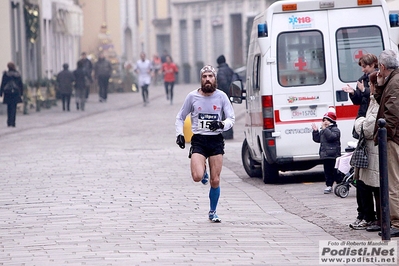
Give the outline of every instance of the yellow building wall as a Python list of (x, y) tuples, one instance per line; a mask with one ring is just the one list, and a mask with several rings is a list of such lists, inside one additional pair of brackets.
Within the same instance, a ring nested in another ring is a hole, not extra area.
[(85, 51), (88, 55), (94, 53), (97, 57), (99, 44), (99, 37), (101, 26), (105, 23), (107, 26), (107, 33), (111, 39), (118, 57), (122, 55), (120, 12), (120, 6), (119, 1), (113, 0), (84, 0), (80, 2), (83, 12), (83, 27), (84, 25), (83, 34), (81, 41), (81, 52)]
[(157, 8), (156, 12), (158, 13), (156, 15), (158, 19), (163, 18), (167, 18), (169, 16), (168, 11), (169, 7), (168, 6), (168, 0), (156, 0)]

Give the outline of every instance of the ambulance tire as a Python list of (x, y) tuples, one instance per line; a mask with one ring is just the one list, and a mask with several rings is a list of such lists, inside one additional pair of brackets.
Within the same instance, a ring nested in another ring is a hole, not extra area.
[(278, 181), (279, 177), (279, 171), (276, 164), (269, 164), (264, 156), (263, 155), (262, 166), (262, 178), (264, 183), (266, 184), (271, 183), (275, 183)]
[(247, 141), (245, 139), (242, 146), (242, 150), (241, 153), (243, 166), (248, 176), (253, 177), (261, 177), (262, 175), (262, 170), (260, 164), (253, 160), (250, 153)]

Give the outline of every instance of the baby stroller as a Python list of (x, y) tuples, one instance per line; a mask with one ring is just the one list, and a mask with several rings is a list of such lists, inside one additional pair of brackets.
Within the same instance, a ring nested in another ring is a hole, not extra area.
[(351, 186), (357, 187), (356, 186), (356, 180), (354, 180), (354, 169), (355, 168), (350, 165), (350, 160), (352, 156), (352, 154), (356, 146), (356, 143), (350, 142), (349, 141), (348, 146), (345, 150), (346, 154), (342, 155), (342, 156), (337, 158), (335, 168), (337, 168), (339, 173), (341, 173), (343, 176), (342, 182), (336, 185), (334, 189), (334, 194), (342, 198), (346, 198), (349, 194), (349, 190)]

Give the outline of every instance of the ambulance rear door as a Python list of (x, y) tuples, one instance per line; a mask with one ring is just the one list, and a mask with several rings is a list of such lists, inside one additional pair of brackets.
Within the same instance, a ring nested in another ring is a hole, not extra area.
[(316, 121), (320, 126), (321, 118), (330, 106), (335, 106), (334, 97), (333, 70), (334, 66), (331, 57), (331, 34), (329, 30), (328, 13), (327, 9), (319, 11), (309, 11), (273, 14), (272, 24), (279, 26), (270, 30), (273, 39), (271, 51), (276, 54), (276, 67), (271, 69), (272, 75), (273, 100), (275, 127), (276, 153), (278, 159), (291, 158), (298, 160), (318, 159), (318, 153), (319, 145), (312, 141), (312, 133), (311, 123)]
[(389, 38), (385, 15), (381, 6), (369, 6), (367, 7), (352, 8), (348, 10), (342, 9), (333, 9), (328, 11), (328, 21), (330, 29), (330, 35), (329, 37), (331, 49), (332, 69), (332, 74), (336, 109), (338, 120), (338, 125), (341, 131), (341, 145), (343, 149), (347, 146), (347, 142), (353, 140), (352, 135), (353, 124), (357, 114), (359, 106), (352, 105), (352, 101), (348, 97), (347, 93), (343, 92), (342, 88), (348, 84), (352, 87), (356, 89), (357, 81), (363, 74), (358, 63), (360, 57), (368, 53), (373, 54), (378, 57), (381, 52), (389, 46)]

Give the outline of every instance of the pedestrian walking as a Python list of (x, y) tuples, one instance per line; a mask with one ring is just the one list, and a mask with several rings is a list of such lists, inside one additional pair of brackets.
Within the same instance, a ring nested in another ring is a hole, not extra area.
[(384, 50), (379, 56), (379, 71), (377, 77), (377, 84), (374, 97), (379, 105), (380, 106), (376, 117), (376, 124), (374, 130), (374, 140), (376, 145), (378, 145), (378, 119), (382, 118), (386, 120), (387, 140), (388, 176), (389, 192), (389, 200), (391, 227), (390, 232), (391, 237), (399, 237), (399, 154), (399, 85), (399, 64), (396, 51), (390, 50)]
[[(183, 130), (184, 122), (188, 114), (191, 114), (192, 131), (194, 134), (191, 140), (191, 145), (189, 154), (192, 179), (196, 182), (200, 182), (205, 185), (209, 183), (209, 176), (206, 169), (206, 160), (208, 160), (210, 175), (210, 189), (209, 193), (210, 205), (210, 209), (208, 213), (208, 218), (213, 222), (222, 222), (216, 213), (218, 201), (220, 196), (220, 176), (223, 164), (224, 142), (222, 132), (231, 128), (234, 124), (235, 120), (235, 116), (233, 108), (225, 93), (217, 89), (217, 83), (216, 79), (217, 75), (215, 68), (209, 65), (205, 65), (200, 71), (201, 87), (189, 93), (176, 117), (176, 142), (180, 148), (185, 149), (185, 142)], [(225, 113), (226, 118), (222, 121), (222, 113)]]
[(7, 104), (7, 127), (16, 127), (16, 118), (17, 104), (22, 103), (23, 85), (21, 75), (17, 70), (15, 65), (12, 61), (7, 64), (8, 71), (3, 72), (2, 80), (0, 90), (0, 97), (3, 96), (3, 104)]
[(162, 66), (162, 72), (164, 76), (164, 83), (166, 95), (167, 100), (171, 100), (170, 101), (171, 106), (173, 103), (173, 93), (174, 85), (176, 77), (175, 77), (178, 72), (178, 68), (175, 63), (174, 64), (170, 55), (166, 56), (166, 61)]
[[(112, 71), (112, 66), (110, 62), (105, 57), (103, 52), (100, 52), (98, 61), (95, 63), (94, 67), (94, 71), (95, 77), (97, 80), (99, 88), (99, 101), (102, 102), (106, 102), (107, 98), (109, 79), (111, 77)], [(86, 89), (86, 84), (85, 87)]]
[(320, 132), (315, 123), (312, 123), (312, 128), (313, 130), (312, 135), (313, 141), (320, 144), (319, 154), (321, 159), (323, 160), (323, 166), (325, 175), (326, 183), (326, 187), (324, 190), (324, 194), (328, 194), (332, 192), (332, 187), (335, 180), (336, 183), (340, 183), (342, 178), (340, 178), (336, 169), (335, 168), (336, 158), (341, 156), (340, 129), (337, 127), (336, 120), (336, 114), (334, 109), (330, 108), (327, 113), (325, 113), (323, 117)]
[(86, 82), (85, 84), (86, 79), (90, 79), (91, 81), (91, 76), (84, 70), (83, 61), (79, 60), (77, 64), (77, 68), (73, 73), (75, 80), (75, 94), (76, 106), (77, 110), (85, 111), (86, 93)]
[(146, 59), (146, 54), (143, 52), (141, 52), (140, 57), (140, 59), (136, 62), (135, 71), (138, 75), (138, 79), (139, 87), (141, 88), (144, 105), (145, 106), (149, 103), (149, 99), (148, 101), (149, 95), (148, 88), (151, 82), (152, 70), (152, 64), (150, 60)]
[[(91, 61), (87, 56), (86, 52), (82, 52), (81, 55), (81, 59), (83, 63), (83, 68), (87, 73), (90, 77), (92, 76), (93, 66)], [(85, 96), (86, 100), (88, 99), (90, 92), (90, 88), (92, 81), (92, 79), (86, 79), (86, 92)]]
[(162, 62), (160, 57), (156, 54), (153, 57), (152, 63), (153, 75), (154, 84), (157, 85), (159, 80), (161, 79), (162, 67)]
[[(217, 75), (217, 79), (218, 89), (223, 90), (221, 91), (225, 92), (229, 99), (230, 99), (230, 85), (233, 80), (234, 72), (229, 66), (226, 62), (225, 56), (224, 55), (220, 55), (217, 59), (218, 69)], [(223, 132), (223, 135), (225, 139), (233, 139), (234, 135), (233, 128), (232, 128), (227, 131)]]
[(164, 49), (160, 58), (161, 58), (161, 62), (164, 63), (166, 62), (166, 56), (170, 55), (169, 54), (166, 49)]
[[(356, 195), (358, 207), (358, 215), (355, 221), (349, 225), (352, 228), (357, 230), (378, 231), (380, 230), (380, 204), (379, 181), (379, 163), (378, 146), (374, 146), (373, 136), (376, 116), (379, 108), (379, 106), (374, 97), (375, 87), (377, 80), (377, 72), (372, 72), (369, 77), (370, 101), (366, 114), (356, 119), (355, 124), (355, 129), (359, 136), (364, 136), (368, 153), (368, 164), (367, 168), (359, 168), (359, 176), (356, 182)], [(360, 134), (362, 130), (364, 134)]]
[(75, 80), (73, 73), (69, 70), (69, 66), (66, 62), (64, 65), (63, 63), (63, 70), (58, 73), (56, 78), (56, 82), (57, 90), (60, 93), (62, 102), (62, 107), (63, 111), (70, 111), (70, 102), (73, 90), (73, 83)]

